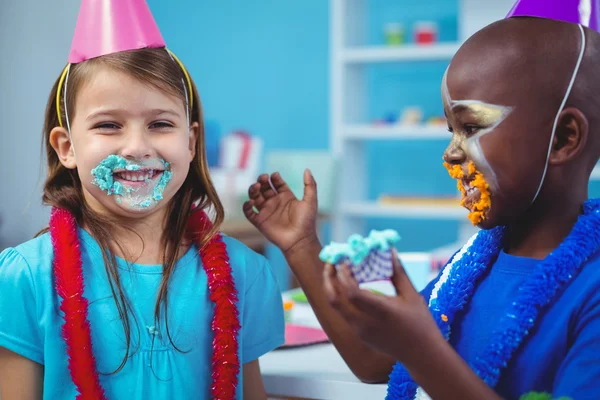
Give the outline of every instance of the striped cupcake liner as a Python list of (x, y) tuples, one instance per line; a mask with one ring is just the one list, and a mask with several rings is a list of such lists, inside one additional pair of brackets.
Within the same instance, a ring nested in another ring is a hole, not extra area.
[(384, 280), (389, 280), (393, 274), (392, 251), (390, 250), (383, 251), (379, 250), (373, 250), (363, 261), (362, 263), (355, 265), (349, 262), (349, 258), (343, 261), (348, 264), (354, 277), (358, 283), (363, 283)]

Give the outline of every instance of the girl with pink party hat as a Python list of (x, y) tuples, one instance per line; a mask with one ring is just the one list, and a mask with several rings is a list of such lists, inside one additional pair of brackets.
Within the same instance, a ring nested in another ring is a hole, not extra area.
[(49, 227), (34, 239), (0, 253), (0, 398), (5, 399), (168, 399), (211, 398), (219, 399), (266, 398), (257, 358), (284, 343), (283, 305), (274, 276), (266, 260), (235, 240), (218, 233), (225, 213), (210, 179), (205, 153), (202, 113), (197, 90), (186, 68), (167, 48), (144, 0), (83, 0), (68, 62), (52, 89), (46, 111), (43, 140), (46, 150), (48, 175), (43, 190), (43, 201), (52, 207)]

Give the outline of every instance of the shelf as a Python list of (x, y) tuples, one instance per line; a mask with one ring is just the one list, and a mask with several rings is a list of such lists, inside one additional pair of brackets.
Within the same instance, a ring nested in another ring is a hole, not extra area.
[(423, 45), (404, 45), (396, 47), (384, 46), (378, 46), (362, 47), (345, 49), (342, 53), (342, 60), (347, 63), (374, 63), (385, 62), (408, 61), (448, 60), (452, 58), (460, 46), (454, 43), (439, 43), (441, 44)]
[(350, 125), (343, 128), (343, 134), (345, 139), (352, 140), (445, 140), (450, 141), (451, 135), (447, 130), (446, 126), (442, 125), (385, 125), (381, 126), (365, 125)]
[(407, 201), (406, 204), (391, 205), (378, 203), (374, 201), (370, 202), (359, 202), (347, 203), (342, 205), (342, 211), (346, 216), (361, 217), (392, 217), (410, 219), (425, 219), (448, 220), (455, 220), (467, 218), (468, 211), (459, 205), (457, 200), (454, 205), (450, 202), (442, 200), (437, 204), (433, 201), (428, 204), (423, 204), (416, 201), (412, 202)]

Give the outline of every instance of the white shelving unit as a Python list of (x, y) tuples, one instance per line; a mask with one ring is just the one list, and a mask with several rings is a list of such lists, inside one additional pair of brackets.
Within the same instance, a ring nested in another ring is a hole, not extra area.
[(404, 126), (400, 125), (379, 126), (374, 126), (363, 124), (351, 124), (342, 127), (344, 134), (344, 140), (352, 141), (365, 140), (390, 140), (441, 139), (449, 140), (451, 137), (445, 126), (425, 125)]
[(342, 205), (342, 213), (348, 217), (391, 217), (409, 219), (423, 219), (452, 220), (467, 218), (467, 212), (462, 206), (442, 205), (437, 206), (429, 205), (390, 205), (380, 204), (376, 202), (362, 201), (355, 202), (347, 202)]
[(441, 43), (436, 45), (428, 46), (406, 45), (397, 48), (381, 46), (361, 47), (346, 49), (342, 50), (341, 57), (344, 63), (351, 64), (374, 63), (393, 62), (422, 60), (443, 60), (451, 58), (458, 50), (458, 46), (454, 44)]
[(450, 136), (445, 125), (389, 125), (375, 126), (365, 123), (368, 101), (366, 94), (366, 70), (369, 65), (384, 63), (413, 62), (450, 60), (459, 48), (459, 43), (441, 43), (423, 46), (409, 44), (397, 47), (369, 46), (365, 44), (369, 0), (331, 0), (331, 72), (331, 143), (334, 153), (342, 166), (339, 170), (340, 177), (338, 181), (339, 205), (333, 212), (333, 239), (338, 241), (345, 240), (350, 234), (363, 231), (365, 217), (376, 217), (412, 219), (466, 220), (467, 211), (458, 205), (450, 205), (446, 202), (442, 205), (425, 205), (417, 203), (402, 205), (383, 205), (367, 199), (366, 187), (367, 173), (365, 148), (367, 143), (376, 140), (449, 140)]

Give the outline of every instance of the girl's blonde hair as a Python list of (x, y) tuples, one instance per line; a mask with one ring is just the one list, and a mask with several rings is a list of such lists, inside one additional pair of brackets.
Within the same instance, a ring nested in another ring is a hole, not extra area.
[[(71, 66), (68, 79), (67, 94), (59, 93), (61, 120), (66, 122), (65, 107), (71, 120), (76, 112), (76, 100), (78, 92), (100, 66), (107, 67), (126, 73), (141, 82), (178, 97), (186, 104), (193, 104), (189, 111), (190, 123), (197, 122), (199, 126), (196, 143), (196, 151), (187, 176), (182, 186), (169, 203), (165, 224), (166, 228), (162, 234), (163, 275), (155, 308), (155, 322), (159, 321), (163, 309), (169, 339), (175, 348), (168, 326), (168, 285), (177, 260), (178, 251), (186, 240), (186, 227), (194, 202), (199, 201), (197, 209), (206, 210), (212, 207), (214, 223), (210, 231), (203, 233), (197, 245), (202, 246), (218, 231), (224, 217), (224, 210), (210, 178), (206, 155), (204, 131), (201, 104), (195, 84), (190, 80), (193, 90), (190, 99), (186, 99), (188, 81), (181, 66), (164, 49), (142, 49), (115, 53), (92, 59)], [(47, 177), (43, 191), (43, 202), (48, 205), (66, 209), (72, 213), (80, 226), (85, 226), (100, 245), (108, 279), (124, 330), (127, 342), (126, 354), (116, 372), (123, 368), (129, 355), (131, 342), (130, 306), (119, 278), (114, 246), (121, 247), (112, 240), (115, 227), (124, 225), (122, 220), (116, 225), (113, 218), (100, 215), (92, 210), (84, 200), (81, 183), (76, 169), (69, 169), (63, 166), (50, 143), (50, 131), (59, 125), (57, 106), (57, 92), (59, 88), (60, 76), (54, 85), (50, 94), (45, 114), (43, 141), (47, 157)]]

